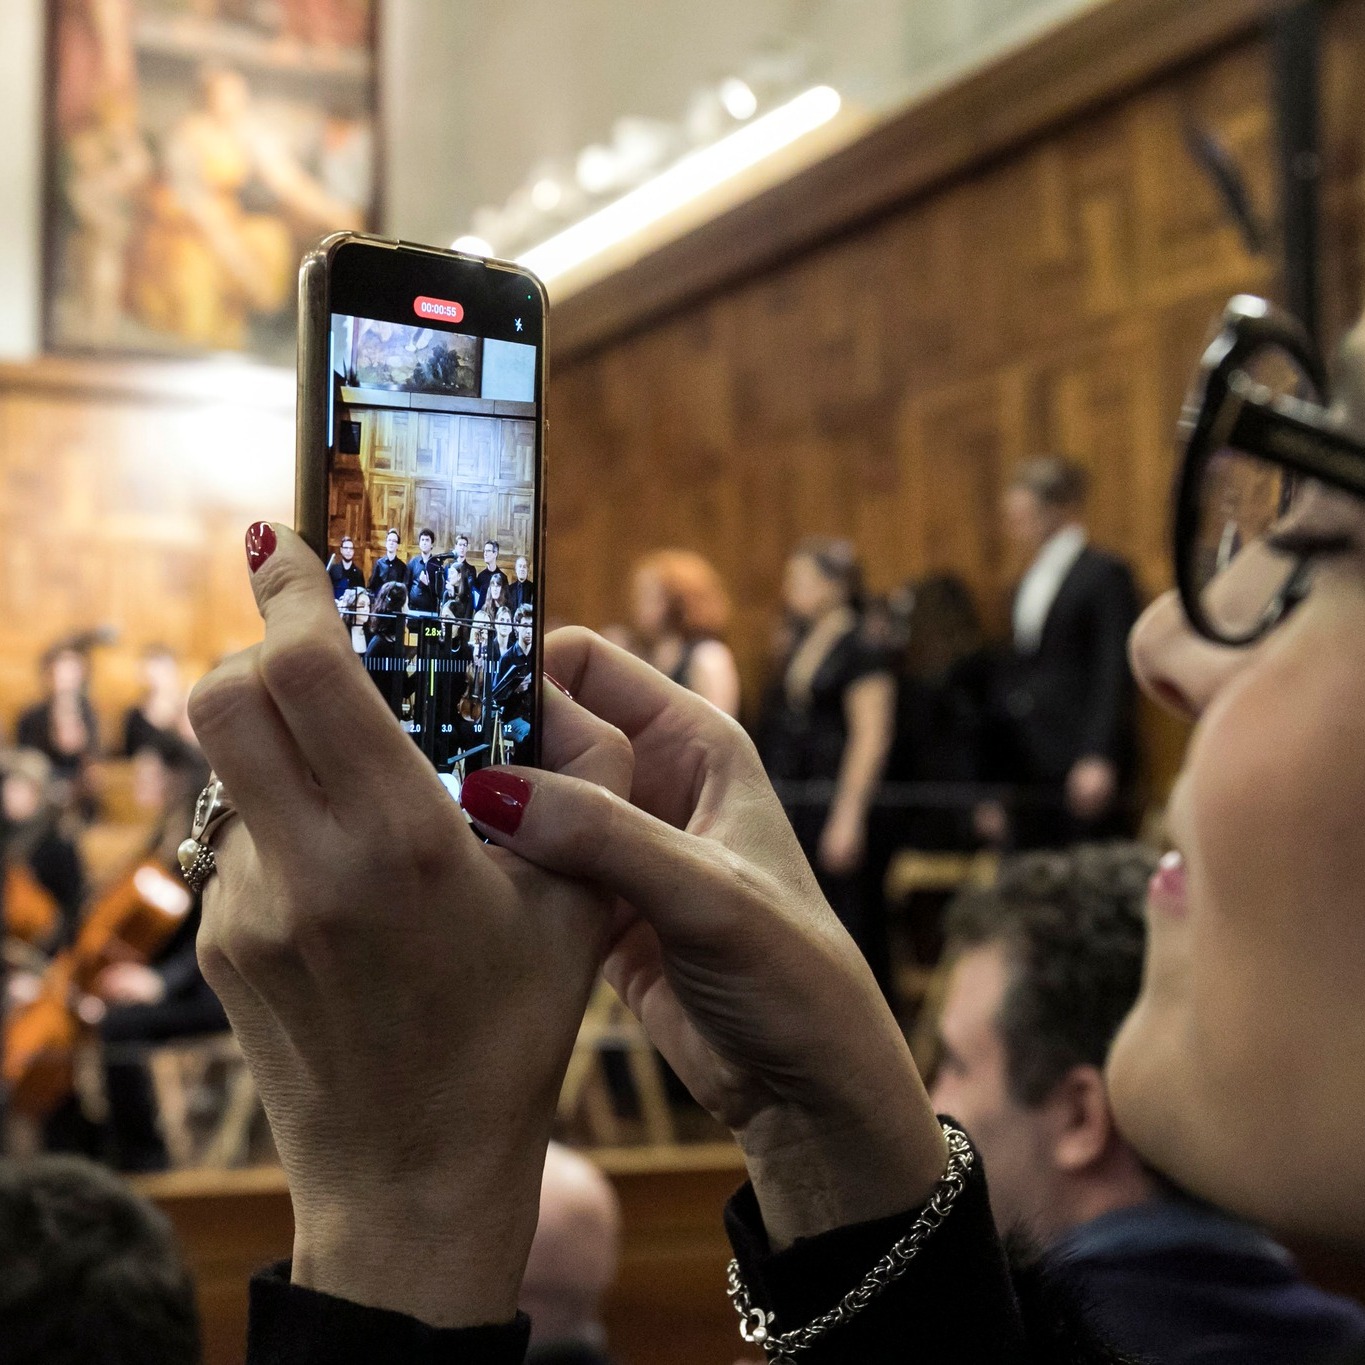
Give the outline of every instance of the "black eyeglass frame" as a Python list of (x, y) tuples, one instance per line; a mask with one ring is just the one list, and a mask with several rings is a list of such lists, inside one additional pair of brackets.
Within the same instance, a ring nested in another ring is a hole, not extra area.
[[(1330, 388), (1325, 364), (1308, 333), (1295, 319), (1261, 298), (1241, 294), (1227, 304), (1218, 334), (1203, 355), (1198, 381), (1180, 425), (1185, 446), (1175, 502), (1174, 549), (1176, 580), (1184, 611), (1198, 633), (1213, 643), (1245, 647), (1265, 636), (1299, 598), (1298, 575), (1291, 575), (1280, 594), (1252, 629), (1234, 637), (1217, 627), (1205, 613), (1193, 569), (1193, 550), (1200, 523), (1200, 495), (1208, 462), (1217, 453), (1229, 447), (1365, 498), (1365, 445), (1341, 429), (1326, 410)], [(1253, 378), (1246, 368), (1256, 353), (1271, 349), (1285, 351), (1301, 368), (1316, 391), (1317, 402), (1276, 394)]]

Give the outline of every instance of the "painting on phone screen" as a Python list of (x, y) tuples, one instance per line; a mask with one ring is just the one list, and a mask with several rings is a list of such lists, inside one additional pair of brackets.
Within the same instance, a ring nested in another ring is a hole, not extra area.
[(527, 761), (535, 750), (537, 668), (533, 661), (537, 585), (536, 542), (536, 347), (427, 327), (334, 314), (331, 323), (332, 385), (329, 487), (328, 569), (340, 613), (378, 691), (456, 796), (466, 773), (493, 764)]

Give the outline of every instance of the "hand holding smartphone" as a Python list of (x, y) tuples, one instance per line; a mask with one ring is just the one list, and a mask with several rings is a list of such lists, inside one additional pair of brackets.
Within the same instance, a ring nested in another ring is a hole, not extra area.
[(322, 241), (301, 266), (296, 526), (328, 567), (339, 612), (376, 687), (455, 797), (467, 773), (498, 763), (539, 764), (543, 565), (543, 399), (547, 298), (538, 279), (515, 265), (356, 234), (339, 234)]

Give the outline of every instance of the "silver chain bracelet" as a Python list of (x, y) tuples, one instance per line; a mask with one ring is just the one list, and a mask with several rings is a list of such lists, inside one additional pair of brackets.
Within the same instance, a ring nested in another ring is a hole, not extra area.
[(779, 1336), (773, 1336), (774, 1314), (753, 1306), (736, 1260), (731, 1260), (728, 1269), (728, 1293), (740, 1319), (740, 1335), (745, 1343), (764, 1348), (770, 1365), (792, 1365), (798, 1352), (811, 1346), (833, 1328), (846, 1322), (903, 1275), (925, 1242), (945, 1220), (962, 1191), (976, 1158), (966, 1134), (948, 1123), (941, 1124), (950, 1151), (946, 1169), (913, 1226), (839, 1303), (804, 1326)]

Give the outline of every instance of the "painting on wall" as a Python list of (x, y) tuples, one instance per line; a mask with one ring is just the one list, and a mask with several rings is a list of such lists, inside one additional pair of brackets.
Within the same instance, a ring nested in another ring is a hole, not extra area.
[(48, 0), (49, 44), (45, 332), (49, 349), (156, 355), (244, 352), (275, 363), (292, 363), (295, 328), (295, 284), (298, 261), (309, 244), (329, 231), (370, 227), (377, 211), (376, 0)]

